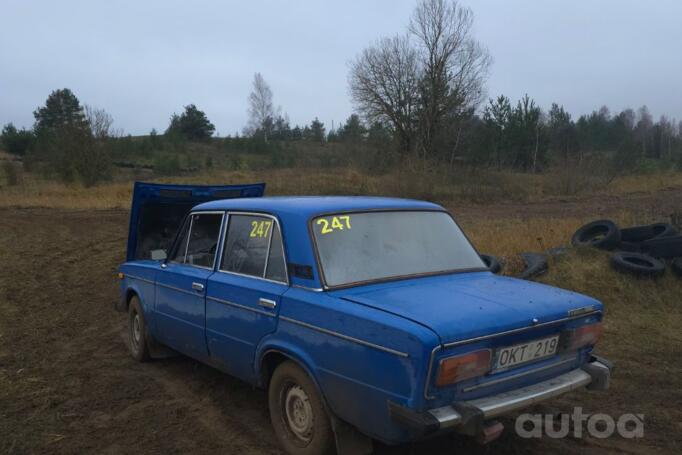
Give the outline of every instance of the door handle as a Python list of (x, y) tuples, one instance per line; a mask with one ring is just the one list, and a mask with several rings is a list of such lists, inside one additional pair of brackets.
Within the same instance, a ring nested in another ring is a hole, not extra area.
[(204, 286), (202, 283), (194, 282), (192, 284), (192, 289), (201, 292), (204, 290)]
[(260, 298), (258, 302), (259, 305), (266, 308), (270, 309), (274, 309), (277, 305), (276, 301), (264, 298)]

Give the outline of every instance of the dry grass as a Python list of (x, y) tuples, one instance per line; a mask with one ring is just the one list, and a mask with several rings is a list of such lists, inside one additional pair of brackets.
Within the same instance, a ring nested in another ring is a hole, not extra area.
[[(609, 393), (581, 393), (580, 404), (589, 413), (605, 413), (617, 417), (626, 413), (645, 414), (645, 440), (627, 442), (615, 438), (600, 442), (599, 445), (619, 452), (627, 448), (634, 453), (647, 453), (658, 450), (668, 453), (681, 453), (682, 439), (679, 435), (682, 421), (682, 375), (682, 278), (675, 276), (669, 269), (663, 278), (654, 280), (637, 278), (614, 271), (609, 264), (609, 253), (597, 250), (568, 248), (567, 253), (550, 259), (549, 270), (539, 281), (595, 297), (605, 304), (605, 335), (597, 350), (599, 354), (611, 359), (617, 367)], [(572, 234), (587, 219), (554, 217), (550, 219), (508, 219), (496, 221), (480, 220), (465, 223), (464, 227), (479, 250), (502, 256), (508, 262), (507, 273), (519, 270), (520, 264), (517, 254), (524, 251), (540, 251), (547, 248), (567, 244)], [(613, 216), (616, 221), (624, 225), (646, 222), (629, 211)], [(554, 403), (554, 409), (570, 410), (576, 403), (575, 396), (567, 396)], [(558, 441), (551, 441), (553, 448), (545, 447), (543, 451), (562, 451)]]
[[(485, 171), (459, 171), (453, 174), (447, 174), (439, 171), (417, 172), (412, 169), (397, 170), (386, 174), (374, 175), (352, 168), (342, 167), (338, 168), (313, 168), (303, 169), (287, 168), (256, 171), (225, 171), (217, 170), (181, 177), (156, 178), (150, 175), (135, 176), (120, 174), (112, 181), (87, 189), (77, 184), (67, 185), (43, 179), (26, 172), (17, 186), (0, 185), (0, 207), (46, 207), (76, 209), (94, 209), (129, 208), (133, 180), (140, 180), (172, 183), (213, 184), (266, 182), (268, 195), (307, 195), (324, 194), (383, 195), (433, 200), (441, 203), (464, 202), (470, 204), (485, 204), (493, 202), (508, 202), (523, 203), (555, 200), (557, 195), (549, 190), (552, 174), (539, 175), (504, 173)], [(682, 172), (656, 175), (629, 176), (617, 179), (600, 194), (625, 195), (632, 193), (649, 193), (674, 188), (682, 188)], [(590, 197), (594, 192), (587, 192), (571, 198)]]

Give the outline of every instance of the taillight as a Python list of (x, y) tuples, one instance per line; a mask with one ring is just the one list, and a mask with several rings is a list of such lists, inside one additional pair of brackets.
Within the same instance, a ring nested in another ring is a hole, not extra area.
[(566, 340), (566, 350), (575, 350), (587, 346), (596, 344), (600, 338), (603, 332), (603, 327), (601, 323), (596, 323), (594, 324), (586, 325), (569, 331)]
[(440, 361), (438, 375), (436, 381), (436, 385), (440, 387), (448, 385), (468, 379), (486, 374), (490, 370), (491, 351), (487, 349), (462, 355), (445, 358)]

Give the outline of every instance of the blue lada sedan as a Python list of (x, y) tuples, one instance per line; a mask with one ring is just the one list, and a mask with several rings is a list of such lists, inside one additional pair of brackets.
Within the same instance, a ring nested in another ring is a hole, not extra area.
[(172, 349), (267, 390), (272, 424), (282, 448), (293, 454), (370, 452), (372, 438), (392, 445), (445, 432), (457, 432), (489, 442), (503, 430), (495, 418), (578, 388), (607, 389), (612, 365), (591, 352), (602, 331), (602, 304), (590, 297), (536, 283), (491, 274), (453, 217), (439, 205), (422, 201), (368, 197), (262, 197), (265, 185), (187, 186), (137, 183), (134, 191), (126, 262), (120, 267), (121, 297), (116, 309), (128, 313), (130, 351), (135, 359), (143, 361)]

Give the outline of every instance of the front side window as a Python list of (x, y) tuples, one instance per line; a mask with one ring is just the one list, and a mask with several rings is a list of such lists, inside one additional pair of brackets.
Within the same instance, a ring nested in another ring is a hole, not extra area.
[(192, 214), (191, 221), (190, 232), (185, 260), (185, 263), (196, 266), (208, 268), (213, 268), (222, 220), (222, 214), (216, 214), (209, 213), (205, 214)]
[(230, 215), (228, 229), (220, 270), (286, 282), (286, 272), (282, 247), (281, 235), (277, 224), (272, 218), (255, 215)]
[(184, 263), (185, 259), (185, 255), (187, 248), (187, 243), (189, 236), (189, 229), (191, 221), (191, 217), (187, 217), (178, 237), (178, 241), (175, 245), (174, 249), (169, 257), (169, 262)]
[(170, 259), (173, 262), (188, 264), (200, 267), (213, 268), (214, 261), (222, 220), (222, 214), (204, 213), (190, 215), (182, 229), (176, 248)]
[(383, 212), (348, 213), (318, 217), (312, 220), (312, 229), (326, 285), (331, 287), (394, 278), (466, 270), (484, 269), (485, 265), (450, 215), (439, 211), (389, 211)]

